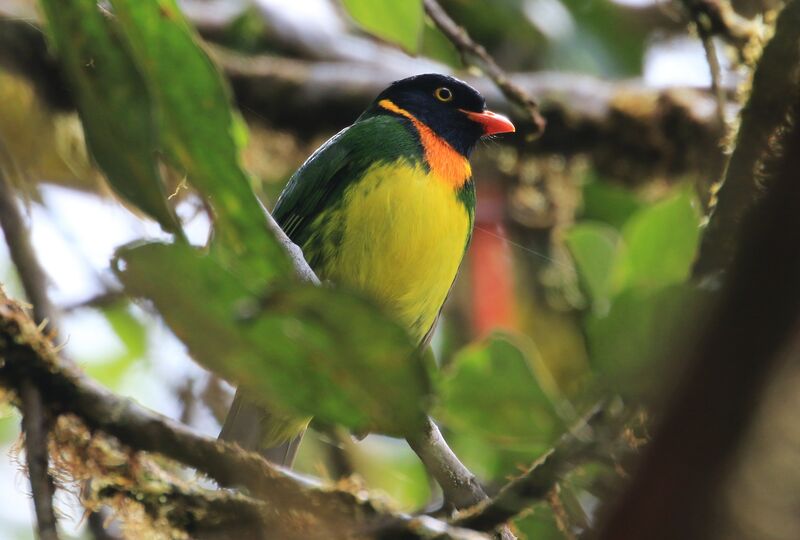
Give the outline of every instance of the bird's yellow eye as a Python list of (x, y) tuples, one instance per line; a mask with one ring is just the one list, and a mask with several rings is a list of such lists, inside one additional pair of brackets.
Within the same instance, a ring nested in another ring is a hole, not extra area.
[(453, 94), (451, 90), (446, 87), (440, 87), (435, 90), (434, 95), (439, 101), (444, 102), (450, 102), (453, 98)]

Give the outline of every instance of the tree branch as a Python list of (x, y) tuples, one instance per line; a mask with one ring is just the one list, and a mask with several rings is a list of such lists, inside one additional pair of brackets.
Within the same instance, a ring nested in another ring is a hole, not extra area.
[(775, 137), (785, 121), (787, 112), (796, 101), (800, 88), (800, 2), (794, 0), (788, 3), (778, 18), (774, 37), (766, 46), (754, 73), (750, 97), (742, 111), (735, 149), (729, 161), (706, 227), (694, 271), (695, 277), (702, 279), (712, 277), (726, 268), (734, 256), (741, 218), (753, 205), (768, 186), (764, 185), (759, 171)]
[[(19, 392), (22, 402), (22, 424), (25, 435), (26, 458), (37, 522), (38, 532), (41, 540), (58, 540), (57, 523), (53, 506), (54, 485), (48, 471), (48, 454), (47, 450), (48, 426), (48, 419), (45, 413), (40, 392), (31, 380), (26, 379), (21, 381)], [(0, 164), (0, 224), (13, 261), (16, 266), (28, 300), (32, 303), (36, 321), (43, 324), (55, 312), (46, 291), (46, 275), (40, 266), (30, 243), (28, 231), (10, 185), (3, 170), (6, 159), (1, 159)], [(4, 157), (6, 153), (4, 146), (0, 146), (0, 156)]]
[(402, 530), (411, 538), (422, 538), (433, 530), (439, 530), (448, 538), (477, 538), (474, 534), (448, 526), (436, 520), (421, 519), (393, 513), (371, 499), (365, 498), (360, 490), (354, 493), (341, 489), (328, 488), (271, 465), (257, 454), (243, 451), (237, 446), (198, 435), (185, 426), (142, 408), (130, 400), (121, 399), (84, 376), (73, 366), (65, 363), (58, 357), (50, 343), (20, 306), (0, 293), (0, 380), (3, 385), (19, 391), (24, 381), (33, 380), (44, 398), (47, 409), (54, 415), (75, 414), (92, 429), (97, 429), (115, 437), (122, 443), (135, 449), (159, 454), (194, 468), (210, 477), (223, 487), (245, 487), (251, 495), (266, 503), (272, 514), (302, 513), (302, 526), (322, 531), (340, 531), (342, 535), (370, 530), (379, 536), (386, 531)]
[[(800, 168), (800, 94), (793, 88), (789, 106), (779, 113), (785, 120), (772, 141), (774, 151), (766, 164), (764, 189), (745, 216), (743, 223), (726, 233), (734, 237), (735, 246), (728, 275), (718, 299), (699, 330), (697, 338), (670, 354), (674, 358), (686, 351), (686, 363), (676, 386), (671, 391), (659, 426), (645, 452), (639, 470), (624, 495), (608, 517), (599, 539), (699, 539), (722, 537), (713, 528), (719, 525), (719, 505), (729, 484), (731, 466), (747, 436), (769, 380), (777, 375), (779, 365), (796, 364), (800, 343), (800, 199), (797, 195), (797, 181)], [(800, 54), (800, 0), (791, 0), (781, 15), (773, 43), (787, 45), (788, 36), (794, 36), (791, 55)], [(742, 179), (750, 175), (749, 184), (756, 184), (752, 162), (747, 161), (743, 170), (729, 172)], [(763, 56), (768, 68), (786, 70), (789, 64), (773, 65), (775, 49)], [(753, 99), (763, 99), (762, 88), (754, 87)], [(742, 132), (739, 141), (760, 140)], [(784, 85), (770, 91), (789, 92)], [(753, 129), (743, 123), (742, 129)]]
[(429, 418), (424, 432), (410, 436), (407, 441), (423, 463), (428, 471), (436, 480), (442, 488), (445, 502), (457, 510), (467, 508), (487, 499), (486, 494), (474, 475), (463, 465), (449, 447), (436, 424)]
[(534, 99), (510, 78), (489, 54), (483, 46), (473, 41), (466, 30), (458, 25), (435, 0), (424, 0), (425, 11), (442, 33), (447, 37), (460, 53), (465, 63), (481, 69), (497, 86), (508, 100), (524, 109), (531, 120), (533, 128), (530, 134), (532, 136), (539, 136), (544, 130), (546, 122), (539, 111), (538, 105)]
[(459, 526), (482, 531), (490, 531), (505, 523), (531, 506), (531, 504), (545, 499), (565, 473), (573, 469), (582, 463), (599, 455), (598, 449), (608, 446), (607, 441), (617, 439), (623, 424), (621, 418), (613, 418), (604, 402), (595, 407), (569, 432), (563, 435), (555, 447), (548, 451), (523, 474), (503, 487), (491, 500), (487, 500), (457, 515), (452, 523)]
[(47, 440), (49, 432), (47, 414), (43, 407), (42, 398), (38, 388), (29, 380), (22, 380), (19, 389), (21, 401), (22, 423), (25, 436), (25, 444), (26, 460), (36, 515), (38, 535), (41, 540), (58, 540), (57, 523), (53, 506), (53, 499), (55, 488), (51, 477), (48, 471), (49, 462)]

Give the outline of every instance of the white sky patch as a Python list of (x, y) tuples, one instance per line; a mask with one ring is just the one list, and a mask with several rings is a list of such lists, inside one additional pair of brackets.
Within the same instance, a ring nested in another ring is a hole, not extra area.
[(660, 2), (664, 3), (668, 0), (612, 0), (612, 2), (616, 4), (634, 7), (645, 7), (656, 4)]
[(575, 24), (572, 16), (566, 7), (562, 4), (560, 0), (527, 0), (523, 5), (523, 11), (530, 23), (549, 39), (554, 40), (558, 40), (567, 38), (573, 34), (575, 30)]
[[(706, 87), (710, 86), (711, 81), (709, 69), (705, 53), (702, 45), (698, 39), (687, 37), (678, 37), (668, 40), (657, 42), (651, 45), (646, 52), (645, 57), (643, 78), (647, 84), (658, 87), (673, 86), (691, 86)], [(724, 58), (720, 57), (720, 61), (724, 63)]]

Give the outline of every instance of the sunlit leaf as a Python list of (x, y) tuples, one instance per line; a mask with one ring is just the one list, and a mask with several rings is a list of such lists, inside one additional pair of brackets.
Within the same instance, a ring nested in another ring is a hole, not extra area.
[(158, 221), (167, 230), (174, 231), (179, 229), (173, 214), (166, 202), (163, 183), (158, 172), (155, 154), (157, 147), (157, 123), (152, 113), (150, 100), (146, 84), (119, 36), (119, 29), (112, 19), (100, 12), (95, 0), (77, 0), (69, 2), (41, 0), (47, 18), (49, 33), (58, 52), (64, 72), (71, 84), (85, 132), (87, 144), (94, 158), (106, 174), (110, 184), (121, 196)]
[(368, 32), (378, 37), (399, 45), (409, 52), (416, 53), (419, 48), (424, 19), (422, 0), (342, 0), (343, 5), (356, 22)]
[(458, 353), (449, 371), (444, 374), (440, 383), (441, 404), (437, 416), (455, 431), (480, 437), (496, 445), (508, 447), (522, 447), (540, 444), (551, 439), (561, 426), (551, 401), (545, 393), (537, 377), (530, 351), (524, 351), (515, 345), (507, 336), (496, 334), (484, 342), (467, 347)]
[(616, 230), (609, 226), (599, 223), (584, 222), (575, 226), (566, 233), (565, 242), (575, 261), (580, 277), (591, 300), (594, 311), (598, 313), (603, 313), (607, 312), (610, 302), (612, 282), (612, 273), (619, 246), (620, 237)]
[(187, 174), (189, 182), (207, 197), (215, 211), (215, 249), (223, 254), (229, 267), (234, 267), (238, 276), (252, 284), (263, 284), (273, 277), (290, 275), (291, 266), (283, 250), (265, 226), (262, 207), (254, 195), (248, 176), (241, 166), (239, 152), (244, 126), (231, 109), (229, 92), (219, 71), (209, 57), (198, 45), (194, 31), (188, 26), (174, 0), (111, 0), (129, 44), (145, 75), (151, 94), (158, 105), (159, 119), (163, 143), (171, 162)]
[(291, 413), (317, 416), (321, 421), (339, 423), (357, 431), (373, 430), (400, 436), (419, 427), (428, 400), (429, 384), (425, 371), (405, 331), (376, 310), (369, 302), (337, 289), (300, 285), (282, 289), (272, 289), (258, 297), (235, 276), (214, 261), (212, 256), (204, 255), (185, 245), (149, 244), (122, 250), (120, 278), (131, 293), (151, 300), (174, 332), (187, 346), (195, 359), (222, 376), (245, 387), (253, 397)]

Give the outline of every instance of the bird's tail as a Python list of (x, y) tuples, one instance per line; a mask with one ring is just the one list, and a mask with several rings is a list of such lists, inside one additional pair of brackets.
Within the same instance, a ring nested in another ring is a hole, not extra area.
[(310, 419), (306, 418), (301, 419), (275, 415), (262, 406), (247, 399), (242, 390), (238, 388), (231, 406), (219, 436), (221, 440), (235, 442), (246, 450), (257, 451), (272, 463), (287, 467), (292, 466), (302, 438)]

